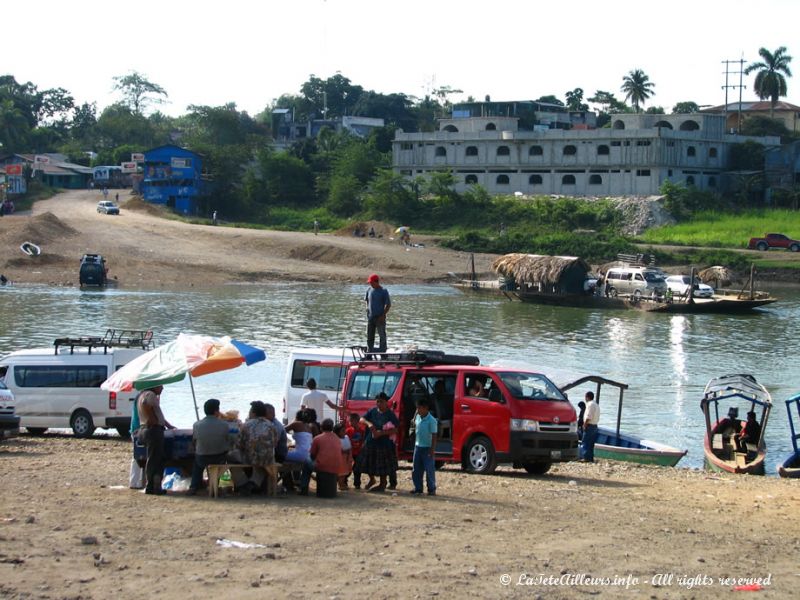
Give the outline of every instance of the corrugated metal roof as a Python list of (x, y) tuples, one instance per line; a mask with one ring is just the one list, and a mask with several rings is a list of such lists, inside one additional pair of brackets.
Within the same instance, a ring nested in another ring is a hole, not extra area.
[[(771, 101), (741, 101), (741, 110), (751, 112), (765, 112), (771, 110)], [(800, 112), (800, 106), (795, 105), (784, 101), (778, 101), (775, 106), (775, 111), (791, 111)], [(725, 104), (720, 105), (704, 109), (700, 112), (724, 112), (726, 108)], [(739, 110), (740, 103), (737, 101), (727, 103), (727, 112), (735, 112)]]

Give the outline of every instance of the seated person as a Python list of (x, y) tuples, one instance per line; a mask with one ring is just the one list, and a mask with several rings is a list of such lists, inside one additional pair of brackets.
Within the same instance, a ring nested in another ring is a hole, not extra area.
[(311, 461), (305, 463), (302, 471), (300, 495), (308, 495), (308, 487), (312, 471), (334, 474), (338, 477), (343, 469), (342, 444), (340, 437), (334, 433), (334, 424), (332, 419), (326, 418), (321, 424), (322, 433), (313, 439), (310, 451)]
[(439, 379), (434, 383), (433, 392), (433, 405), (435, 416), (440, 420), (451, 420), (453, 415), (453, 399), (447, 397), (445, 381), (443, 379)]
[(473, 378), (468, 391), (468, 396), (479, 397), (486, 397), (487, 395), (484, 387), (484, 383), (481, 379)]
[(252, 402), (248, 420), (243, 425), (240, 431), (237, 447), (240, 452), (243, 464), (253, 465), (253, 471), (249, 479), (238, 469), (233, 470), (232, 474), (236, 487), (247, 493), (260, 489), (265, 479), (265, 467), (271, 467), (275, 462), (275, 450), (278, 440), (277, 432), (271, 421), (267, 419), (267, 409), (265, 403), (258, 401)]
[(741, 452), (747, 452), (747, 444), (757, 445), (759, 441), (761, 431), (761, 427), (756, 418), (756, 413), (750, 410), (747, 414), (747, 420), (744, 427), (741, 432), (736, 435), (736, 440), (737, 446)]
[(204, 404), (204, 412), (206, 416), (193, 424), (193, 439), (195, 451), (191, 482), (187, 493), (194, 496), (202, 483), (204, 470), (208, 465), (229, 463), (228, 453), (232, 448), (236, 435), (230, 432), (230, 424), (220, 418), (220, 401), (216, 399), (209, 399)]

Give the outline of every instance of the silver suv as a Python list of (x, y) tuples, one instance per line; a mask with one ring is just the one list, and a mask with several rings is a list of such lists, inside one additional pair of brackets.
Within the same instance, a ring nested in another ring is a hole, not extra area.
[(667, 291), (668, 287), (661, 271), (655, 269), (643, 267), (615, 267), (608, 270), (605, 277), (605, 295), (613, 297), (620, 295), (627, 295), (638, 299), (644, 297), (655, 299), (659, 298)]

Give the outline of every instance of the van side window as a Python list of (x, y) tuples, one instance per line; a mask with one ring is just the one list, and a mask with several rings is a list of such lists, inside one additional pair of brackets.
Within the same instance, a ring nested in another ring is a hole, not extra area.
[(502, 396), (492, 392), (499, 389), (493, 382), (492, 378), (484, 374), (471, 374), (467, 373), (464, 380), (466, 388), (464, 392), (464, 396), (478, 397), (495, 401), (502, 401)]
[(389, 372), (363, 371), (356, 374), (352, 379), (352, 383), (348, 391), (348, 399), (355, 400), (363, 400), (374, 399), (378, 393), (383, 392), (389, 397), (392, 397), (400, 380), (401, 376), (401, 372)]
[(638, 273), (636, 274), (635, 275), (635, 279), (638, 281), (644, 281), (644, 279), (642, 275)]
[(53, 388), (66, 387), (99, 387), (107, 377), (108, 370), (106, 366), (15, 366), (14, 371), (15, 384), (20, 388), (27, 387)]
[(294, 361), (291, 379), (291, 386), (295, 388), (305, 388), (307, 382), (309, 378), (314, 378), (317, 383), (317, 389), (321, 390), (336, 391), (341, 389), (346, 375), (346, 370), (345, 366), (320, 365), (318, 360), (299, 359)]

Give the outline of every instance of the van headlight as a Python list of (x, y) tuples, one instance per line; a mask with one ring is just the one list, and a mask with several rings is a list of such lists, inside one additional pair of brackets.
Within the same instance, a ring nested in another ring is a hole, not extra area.
[(539, 432), (539, 425), (538, 421), (533, 420), (521, 419), (511, 419), (511, 431), (534, 432)]

